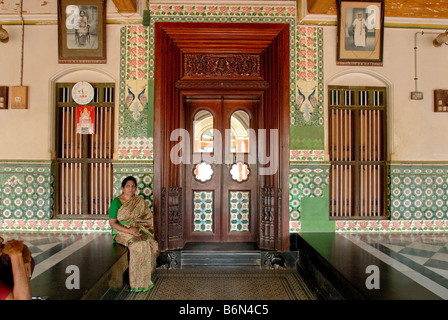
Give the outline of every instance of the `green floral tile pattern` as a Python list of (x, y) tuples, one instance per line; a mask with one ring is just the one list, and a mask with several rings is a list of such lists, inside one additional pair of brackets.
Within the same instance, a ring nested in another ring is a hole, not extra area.
[(290, 219), (289, 226), (290, 232), (296, 232), (300, 231), (300, 226), (301, 200), (305, 197), (323, 197), (323, 188), (329, 184), (329, 167), (317, 165), (315, 166), (309, 166), (305, 165), (303, 166), (291, 166), (289, 178), (289, 205)]
[(324, 150), (290, 150), (290, 161), (324, 161)]
[(392, 166), (390, 170), (390, 200), (391, 220), (439, 220), (448, 218), (448, 169), (445, 165), (441, 166), (432, 166), (406, 165), (404, 166)]
[(153, 138), (151, 137), (147, 138), (143, 137), (131, 138), (133, 137), (120, 137), (118, 143), (119, 152), (119, 156), (120, 160), (146, 160), (153, 161)]
[(249, 224), (250, 202), (250, 191), (230, 191), (230, 200), (229, 198), (230, 206), (230, 231), (245, 232), (249, 231)]
[(370, 220), (366, 221), (336, 221), (335, 226), (337, 232), (429, 232), (448, 231), (448, 220), (395, 220), (391, 221), (387, 220)]
[(213, 191), (193, 191), (194, 222), (193, 220), (194, 226), (193, 231), (202, 232), (213, 232), (213, 213), (214, 209), (213, 198)]
[(0, 230), (9, 231), (42, 231), (75, 232), (110, 232), (111, 229), (107, 220), (71, 220), (54, 219), (48, 220), (22, 219), (0, 219)]
[(2, 162), (0, 165), (0, 219), (50, 219), (53, 215), (53, 204), (54, 190), (53, 177), (51, 173), (51, 163), (15, 162)]

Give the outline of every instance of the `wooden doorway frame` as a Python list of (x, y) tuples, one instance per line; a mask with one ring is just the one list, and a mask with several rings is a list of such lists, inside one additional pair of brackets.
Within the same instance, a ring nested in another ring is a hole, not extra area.
[[(154, 183), (153, 187), (156, 233), (161, 251), (179, 249), (184, 246), (184, 206), (182, 184), (182, 164), (173, 164), (170, 159), (170, 151), (179, 142), (170, 140), (171, 131), (182, 128), (184, 123), (181, 96), (187, 92), (207, 93), (226, 92), (261, 92), (263, 102), (259, 111), (261, 127), (266, 129), (266, 139), (270, 141), (270, 130), (277, 130), (278, 137), (273, 146), (278, 152), (278, 163), (274, 164), (277, 169), (274, 174), (259, 176), (259, 236), (257, 243), (261, 249), (284, 251), (289, 251), (289, 133), (290, 113), (289, 100), (290, 96), (289, 43), (289, 24), (239, 23), (206, 23), (156, 22), (155, 27), (154, 135)], [(250, 56), (260, 62), (257, 72), (244, 74), (236, 72), (224, 74), (189, 74), (185, 71), (188, 67), (187, 54), (217, 57), (228, 59), (238, 56)], [(266, 145), (265, 155), (271, 155), (270, 144)]]

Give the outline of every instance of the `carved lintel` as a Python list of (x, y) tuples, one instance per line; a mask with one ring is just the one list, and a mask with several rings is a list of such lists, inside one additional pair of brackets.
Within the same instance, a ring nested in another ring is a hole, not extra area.
[(261, 78), (260, 55), (256, 54), (201, 54), (195, 53), (193, 54), (184, 54), (183, 73), (184, 77), (203, 78), (213, 78), (217, 77), (234, 78), (242, 78), (246, 77), (257, 78)]
[(264, 81), (213, 81), (207, 80), (209, 81), (203, 80), (199, 81), (185, 80), (181, 80), (176, 82), (175, 87), (178, 89), (193, 89), (197, 88), (204, 89), (247, 89), (266, 90), (269, 86), (268, 82)]

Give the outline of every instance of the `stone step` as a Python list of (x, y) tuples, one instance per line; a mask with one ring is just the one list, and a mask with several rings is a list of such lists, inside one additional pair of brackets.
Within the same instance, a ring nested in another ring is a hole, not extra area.
[(250, 251), (246, 252), (242, 251), (181, 251), (181, 268), (257, 268), (261, 268), (262, 261), (261, 252), (259, 251)]

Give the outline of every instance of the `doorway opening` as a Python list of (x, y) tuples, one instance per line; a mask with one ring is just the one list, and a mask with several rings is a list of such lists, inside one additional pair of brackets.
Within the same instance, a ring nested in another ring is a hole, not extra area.
[(256, 131), (258, 127), (257, 116), (260, 101), (259, 97), (215, 95), (217, 96), (189, 96), (184, 99), (185, 111), (185, 128), (190, 139), (184, 143), (189, 143), (188, 164), (184, 164), (183, 174), (185, 193), (185, 238), (186, 242), (206, 241), (215, 242), (255, 242), (258, 228), (257, 210), (258, 206), (257, 195), (258, 185), (257, 136)]
[[(218, 243), (255, 242), (260, 249), (289, 251), (289, 78), (289, 24), (235, 23), (203, 23), (157, 22), (155, 26), (154, 135), (154, 207), (160, 250), (182, 249), (187, 242), (205, 242)], [(179, 145), (179, 139), (173, 139), (173, 133), (183, 128), (189, 137), (187, 156), (191, 161), (187, 163), (172, 161), (172, 153)], [(266, 144), (258, 144), (260, 131)], [(267, 161), (260, 162), (259, 154), (266, 155)], [(255, 148), (255, 158), (250, 151)]]

